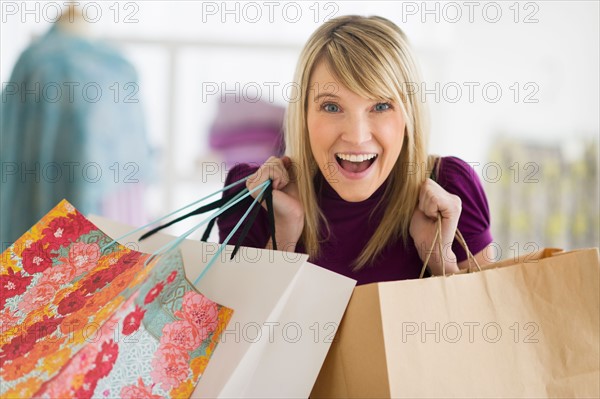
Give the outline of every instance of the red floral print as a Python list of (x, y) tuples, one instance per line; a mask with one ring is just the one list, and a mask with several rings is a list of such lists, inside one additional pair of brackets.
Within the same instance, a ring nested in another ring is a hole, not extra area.
[(83, 282), (82, 280), (80, 291), (84, 293), (95, 293), (99, 289), (103, 288), (115, 278), (115, 270), (109, 268), (100, 270), (86, 278)]
[(2, 350), (0, 352), (0, 369), (6, 361), (13, 360), (26, 355), (36, 345), (35, 336), (31, 335), (24, 335), (13, 338), (10, 343), (2, 346)]
[(47, 227), (42, 231), (43, 237), (43, 241), (48, 244), (48, 249), (53, 250), (51, 251), (57, 250), (61, 247), (65, 247), (78, 239), (83, 235), (88, 233), (95, 228), (92, 224), (79, 213), (75, 214), (70, 214), (66, 216), (56, 218), (50, 221)]
[(147, 399), (161, 399), (161, 395), (152, 395), (152, 388), (154, 385), (147, 387), (141, 377), (138, 380), (137, 385), (130, 385), (126, 386), (121, 389), (121, 399), (138, 399), (142, 398)]
[(39, 309), (48, 303), (52, 301), (57, 291), (57, 286), (47, 283), (36, 285), (25, 293), (21, 301), (17, 304), (17, 308), (25, 314), (29, 314), (34, 311)]
[(45, 314), (41, 320), (33, 324), (26, 330), (25, 335), (32, 336), (34, 337), (36, 341), (41, 339), (53, 333), (63, 321), (63, 317), (56, 317), (54, 316), (48, 317)]
[(167, 390), (177, 386), (188, 377), (189, 371), (189, 353), (173, 345), (160, 345), (158, 350), (152, 361), (152, 367), (151, 378), (160, 385), (162, 389)]
[(145, 298), (144, 303), (144, 304), (148, 304), (155, 300), (156, 298), (164, 288), (164, 282), (159, 282), (148, 292)]
[(96, 266), (100, 257), (100, 249), (97, 243), (88, 244), (81, 242), (76, 242), (69, 248), (69, 258), (68, 256), (69, 263), (76, 267), (77, 275), (82, 274), (91, 270)]
[(64, 298), (60, 302), (57, 308), (57, 311), (59, 314), (66, 315), (70, 314), (84, 307), (87, 299), (82, 292), (78, 291), (74, 291)]
[(3, 308), (5, 304), (7, 299), (19, 295), (23, 294), (26, 290), (32, 279), (32, 276), (25, 276), (20, 272), (16, 273), (10, 268), (8, 268), (8, 274), (0, 275), (0, 308)]
[(40, 279), (37, 283), (40, 284), (48, 283), (53, 285), (59, 287), (67, 283), (71, 282), (76, 275), (76, 270), (74, 266), (67, 262), (65, 262), (50, 268), (46, 269)]
[(182, 307), (181, 311), (174, 314), (177, 316), (187, 320), (196, 327), (200, 335), (201, 341), (204, 341), (210, 334), (216, 330), (218, 322), (218, 305), (200, 294), (189, 290), (183, 297)]
[(52, 337), (49, 339), (45, 339), (37, 342), (34, 348), (29, 352), (28, 356), (32, 358), (38, 359), (43, 358), (56, 352), (60, 349), (63, 344), (68, 338), (64, 336), (61, 338), (56, 337)]
[(22, 257), (23, 268), (29, 275), (42, 272), (52, 265), (52, 256), (42, 242), (38, 241), (31, 244), (28, 248), (24, 249), (21, 255)]
[(23, 356), (15, 359), (9, 364), (2, 367), (0, 374), (4, 381), (13, 381), (18, 379), (32, 371), (35, 367), (36, 363), (38, 359), (31, 356)]
[(175, 279), (177, 275), (177, 271), (172, 271), (167, 278), (167, 283), (172, 283)]
[(78, 399), (87, 398), (92, 398), (93, 395), (99, 380), (109, 375), (118, 357), (118, 344), (112, 340), (102, 343), (101, 351), (96, 355), (93, 368), (85, 374), (83, 383), (79, 389), (75, 392), (73, 396)]
[(116, 264), (111, 267), (111, 269), (115, 270), (117, 275), (123, 272), (128, 270), (139, 262), (142, 254), (137, 252), (128, 252), (119, 258)]
[(73, 395), (74, 398), (81, 399), (90, 399), (92, 398), (97, 385), (98, 381), (97, 379), (90, 378), (86, 375), (84, 379), (84, 383), (77, 389)]
[(171, 344), (188, 351), (192, 351), (199, 347), (202, 342), (200, 335), (195, 326), (194, 326), (186, 320), (181, 320), (165, 325), (162, 331), (163, 335), (160, 340), (161, 344)]
[(111, 340), (103, 343), (101, 350), (97, 355), (95, 361), (95, 367), (90, 373), (98, 379), (105, 377), (109, 374), (118, 356), (118, 344)]
[(138, 330), (143, 319), (144, 315), (146, 311), (141, 308), (137, 305), (136, 305), (135, 309), (127, 315), (123, 321), (123, 327), (122, 331), (124, 335), (129, 335)]
[[(17, 326), (18, 322), (19, 322), (20, 318), (15, 316), (10, 313), (10, 309), (4, 311), (4, 313), (0, 313), (0, 332), (2, 335), (6, 332)], [(3, 337), (0, 339), (0, 343), (3, 343), (4, 341)]]
[(42, 320), (30, 326), (22, 335), (14, 337), (11, 341), (0, 348), (0, 366), (6, 361), (15, 359), (26, 355), (35, 346), (36, 342), (53, 333), (58, 327), (63, 318), (57, 319), (53, 317), (44, 316)]
[(142, 398), (147, 399), (161, 399), (161, 396), (152, 394), (152, 386), (145, 386), (145, 385), (141, 377), (138, 380), (137, 385), (132, 385), (126, 386), (121, 389), (120, 396), (123, 399), (138, 399)]

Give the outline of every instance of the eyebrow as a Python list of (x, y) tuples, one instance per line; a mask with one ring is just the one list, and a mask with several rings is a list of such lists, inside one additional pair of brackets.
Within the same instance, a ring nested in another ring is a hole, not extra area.
[(340, 98), (339, 96), (333, 93), (320, 93), (322, 94), (318, 94), (314, 99), (314, 101), (319, 100), (319, 99), (324, 97), (335, 98)]

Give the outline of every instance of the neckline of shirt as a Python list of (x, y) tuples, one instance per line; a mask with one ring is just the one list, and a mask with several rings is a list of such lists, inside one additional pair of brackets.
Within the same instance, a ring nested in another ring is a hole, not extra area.
[(379, 202), (383, 197), (388, 183), (389, 177), (382, 184), (370, 197), (362, 201), (356, 202), (350, 202), (343, 199), (335, 190), (324, 177), (320, 171), (319, 171), (315, 177), (315, 186), (317, 193), (317, 195), (322, 194), (320, 196), (324, 198), (330, 199), (336, 201), (342, 202), (351, 206), (360, 206), (366, 204), (370, 205), (374, 202)]

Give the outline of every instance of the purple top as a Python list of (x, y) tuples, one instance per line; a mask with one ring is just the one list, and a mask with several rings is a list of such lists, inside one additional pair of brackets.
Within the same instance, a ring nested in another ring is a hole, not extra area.
[[(391, 244), (369, 265), (357, 272), (352, 271), (352, 265), (378, 226), (383, 214), (384, 206), (377, 207), (372, 219), (369, 215), (384, 195), (386, 183), (379, 187), (371, 197), (361, 202), (354, 203), (343, 200), (319, 173), (315, 180), (319, 205), (329, 223), (331, 235), (321, 245), (321, 254), (317, 259), (308, 259), (312, 263), (357, 280), (357, 285), (378, 282), (418, 278), (422, 267), (422, 263), (412, 239), (408, 238), (406, 248), (401, 239)], [(440, 165), (439, 174), (436, 180), (445, 190), (460, 197), (462, 201), (462, 210), (457, 227), (463, 235), (472, 253), (476, 254), (492, 242), (490, 227), (490, 215), (487, 200), (481, 183), (473, 168), (459, 158), (453, 157), (442, 157)], [(270, 238), (266, 211), (262, 208), (242, 246), (264, 248)], [(251, 203), (253, 198), (249, 198), (232, 213), (221, 217), (217, 221), (221, 242), (225, 239)], [(233, 168), (228, 175), (225, 185), (230, 184), (255, 172), (257, 167), (241, 164)], [(459, 262), (466, 259), (466, 253), (455, 240), (452, 248)], [(296, 247), (296, 252), (305, 252), (303, 245), (300, 241)], [(239, 231), (231, 239), (230, 244), (236, 243)], [(241, 190), (241, 185), (234, 190)]]

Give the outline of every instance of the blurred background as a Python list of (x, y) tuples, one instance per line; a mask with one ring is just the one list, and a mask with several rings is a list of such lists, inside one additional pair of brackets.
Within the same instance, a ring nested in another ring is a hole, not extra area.
[[(408, 35), (421, 65), (424, 83), (415, 88), (430, 106), (431, 125), (430, 152), (457, 156), (472, 164), (488, 192), (497, 260), (549, 246), (572, 248), (599, 245), (598, 135), (599, 131), (599, 3), (594, 1), (452, 2), (422, 1), (322, 2), (80, 1), (75, 8), (67, 2), (2, 1), (0, 74), (2, 81), (2, 108), (0, 224), (4, 249), (64, 197), (83, 212), (99, 214), (137, 226), (222, 188), (228, 170), (237, 162), (260, 162), (281, 151), (281, 125), (286, 102), (294, 100), (293, 71), (302, 46), (312, 32), (327, 19), (344, 14), (382, 15), (397, 23)], [(193, 225), (193, 220), (170, 228), (177, 235)]]

